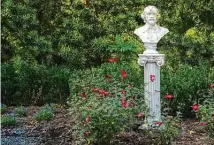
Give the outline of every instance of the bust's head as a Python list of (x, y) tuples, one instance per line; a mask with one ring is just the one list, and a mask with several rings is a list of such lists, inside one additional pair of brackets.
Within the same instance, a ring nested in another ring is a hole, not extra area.
[(147, 6), (144, 10), (142, 14), (141, 15), (142, 20), (143, 19), (145, 23), (150, 25), (151, 26), (155, 25), (157, 21), (158, 11), (158, 9), (154, 6)]

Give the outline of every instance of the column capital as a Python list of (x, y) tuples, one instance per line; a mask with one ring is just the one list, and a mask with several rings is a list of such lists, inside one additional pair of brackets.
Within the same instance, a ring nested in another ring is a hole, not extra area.
[(165, 55), (163, 54), (138, 54), (139, 58), (138, 59), (138, 63), (140, 66), (144, 66), (148, 63), (155, 63), (159, 66), (165, 65), (164, 64), (164, 59)]

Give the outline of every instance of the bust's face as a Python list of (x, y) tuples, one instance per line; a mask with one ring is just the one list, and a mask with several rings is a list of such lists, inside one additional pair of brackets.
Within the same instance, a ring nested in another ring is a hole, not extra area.
[(150, 9), (146, 9), (144, 12), (144, 19), (147, 24), (152, 25), (152, 26), (156, 24), (157, 20), (157, 17), (158, 13), (157, 9), (151, 8)]

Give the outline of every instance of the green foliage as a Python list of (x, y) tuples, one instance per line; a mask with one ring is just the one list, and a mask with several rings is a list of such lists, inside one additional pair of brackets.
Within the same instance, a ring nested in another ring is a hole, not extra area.
[(15, 113), (19, 115), (20, 116), (27, 116), (27, 111), (25, 107), (21, 106), (19, 107), (17, 107), (14, 109)]
[(7, 106), (5, 104), (1, 104), (1, 114), (2, 114), (7, 110)]
[[(142, 85), (141, 86), (137, 83), (135, 84), (136, 75), (138, 79), (143, 79), (138, 75), (136, 73), (136, 69), (131, 68), (128, 64), (124, 64), (119, 62), (113, 62), (111, 63), (106, 63), (101, 66), (101, 68), (94, 68), (91, 70), (87, 70), (79, 71), (73, 74), (69, 80), (70, 88), (71, 95), (69, 101), (70, 111), (72, 116), (75, 120), (74, 133), (75, 139), (76, 137), (77, 144), (81, 144), (89, 142), (101, 144), (109, 144), (110, 142), (116, 134), (127, 129), (130, 129), (138, 123), (143, 121), (142, 117), (138, 119), (137, 114), (142, 111), (146, 116), (146, 107), (143, 102), (143, 97), (141, 93)], [(125, 70), (127, 76), (121, 77), (121, 70)], [(135, 78), (132, 74), (136, 74)]]
[(207, 96), (207, 100), (206, 100), (199, 106), (199, 110), (197, 112), (196, 110), (196, 115), (200, 120), (201, 121), (199, 125), (204, 129), (207, 131), (207, 135), (213, 139), (214, 139), (214, 91), (212, 87), (209, 91), (209, 96)]
[(41, 36), (39, 33), (39, 28), (38, 30), (39, 23), (36, 16), (37, 15), (36, 10), (31, 7), (29, 1), (21, 2), (15, 2), (11, 0), (6, 0), (2, 2), (2, 42), (3, 57), (2, 61), (5, 62), (10, 62), (13, 58), (18, 56), (19, 57), (23, 60), (30, 62), (34, 64), (38, 61), (41, 62), (45, 61), (44, 62), (48, 63), (48, 55), (49, 54), (46, 54), (51, 52), (51, 44), (47, 37)]
[(174, 97), (170, 104), (164, 104), (163, 102), (164, 108), (168, 107), (169, 109), (168, 105), (170, 105), (172, 110), (170, 110), (171, 113), (175, 113), (176, 111), (180, 111), (184, 115), (186, 116), (191, 115), (191, 108), (192, 102), (200, 102), (206, 99), (206, 93), (209, 85), (210, 79), (211, 81), (214, 77), (214, 76), (210, 75), (212, 74), (212, 70), (210, 71), (206, 65), (195, 66), (193, 67), (188, 65), (184, 65), (180, 64), (175, 70), (171, 67), (167, 66), (163, 67), (162, 71), (161, 72), (161, 97), (162, 97), (164, 101), (164, 102), (169, 100), (163, 98), (165, 97), (166, 93), (173, 94)]
[(16, 118), (13, 116), (6, 114), (5, 114), (1, 116), (1, 125), (4, 126), (11, 126), (16, 125)]
[(23, 104), (21, 105), (32, 104), (42, 105), (46, 102), (57, 102), (61, 103), (65, 102), (67, 97), (69, 93), (68, 83), (69, 73), (70, 73), (68, 69), (55, 67), (49, 68), (46, 67), (41, 65), (32, 65), (24, 61), (18, 60), (17, 60), (12, 64), (3, 64), (2, 67), (2, 101), (6, 103), (7, 104), (14, 104), (18, 105)]
[(173, 141), (180, 136), (181, 131), (180, 118), (178, 117), (166, 116), (168, 117), (165, 117), (162, 125), (158, 126), (157, 127), (158, 131), (159, 129), (160, 135), (161, 144), (172, 144), (172, 140)]
[(54, 116), (54, 114), (51, 108), (47, 106), (44, 106), (35, 116), (36, 121), (40, 122), (43, 121), (50, 121)]

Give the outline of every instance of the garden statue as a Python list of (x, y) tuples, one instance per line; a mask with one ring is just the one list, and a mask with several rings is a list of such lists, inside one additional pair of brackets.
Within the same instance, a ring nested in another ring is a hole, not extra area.
[(154, 6), (148, 6), (143, 10), (145, 11), (141, 14), (141, 18), (144, 20), (145, 24), (145, 25), (139, 28), (134, 31), (135, 34), (140, 37), (140, 38), (144, 44), (144, 46), (146, 50), (144, 53), (159, 53), (156, 51), (157, 45), (157, 44), (162, 37), (170, 31), (166, 28), (161, 27), (156, 24), (157, 23), (158, 9)]
[(156, 122), (160, 122), (161, 120), (161, 116), (160, 95), (160, 68), (164, 63), (164, 54), (159, 54), (157, 50), (157, 44), (162, 37), (169, 32), (169, 30), (165, 28), (161, 27), (156, 24), (157, 23), (158, 9), (154, 6), (147, 6), (144, 10), (144, 11), (141, 15), (141, 16), (146, 24), (143, 26), (135, 30), (134, 33), (138, 36), (139, 36), (143, 43), (146, 50), (142, 54), (138, 54), (139, 58), (137, 63), (141, 66), (144, 66), (144, 90), (145, 102), (148, 108), (149, 112), (148, 116), (146, 117), (145, 122), (141, 127), (142, 128), (155, 125)]

